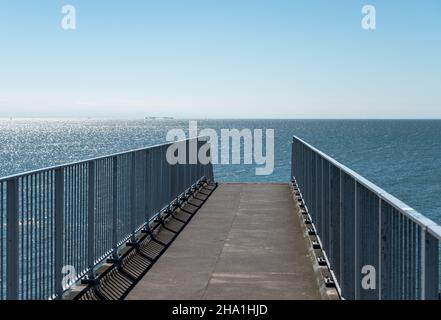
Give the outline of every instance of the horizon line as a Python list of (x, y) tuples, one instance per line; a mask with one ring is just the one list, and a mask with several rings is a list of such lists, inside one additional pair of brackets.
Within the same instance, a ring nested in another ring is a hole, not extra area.
[(82, 117), (61, 117), (53, 116), (35, 117), (31, 116), (9, 117), (4, 117), (0, 116), (0, 121), (29, 120), (101, 120), (130, 121), (153, 121), (164, 120), (168, 121), (179, 120), (441, 120), (441, 117), (431, 117), (433, 118), (425, 117), (381, 117), (377, 118), (373, 117), (353, 117), (349, 118), (329, 117), (301, 117), (297, 118), (291, 117), (256, 117), (258, 118), (239, 117), (235, 118), (231, 117), (182, 117), (160, 116), (156, 116), (151, 118), (147, 117), (106, 117), (96, 116), (90, 117), (86, 116)]

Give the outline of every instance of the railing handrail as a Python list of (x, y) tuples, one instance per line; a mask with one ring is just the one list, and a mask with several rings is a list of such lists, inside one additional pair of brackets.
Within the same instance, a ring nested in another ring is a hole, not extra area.
[(439, 240), (441, 240), (441, 227), (435, 222), (420, 213), (414, 209), (392, 195), (370, 181), (354, 171), (318, 149), (296, 136), (292, 137), (303, 144), (338, 168), (343, 171), (364, 186), (376, 194), (378, 197), (387, 202), (394, 207), (400, 212), (419, 225), (427, 230), (435, 237)]
[(183, 139), (171, 142), (161, 143), (145, 147), (138, 148), (114, 153), (107, 155), (90, 158), (83, 160), (71, 162), (42, 168), (23, 172), (2, 177), (0, 177), (0, 182), (2, 182), (26, 176), (51, 170), (54, 170), (80, 164), (84, 164), (89, 162), (106, 159), (114, 157), (147, 150), (183, 142), (192, 141), (192, 140), (203, 141), (209, 137), (206, 136), (198, 136), (198, 137)]

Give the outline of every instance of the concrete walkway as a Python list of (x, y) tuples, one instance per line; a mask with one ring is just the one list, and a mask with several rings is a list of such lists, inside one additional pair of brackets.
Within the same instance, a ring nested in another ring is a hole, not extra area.
[(320, 299), (319, 289), (297, 215), (288, 184), (221, 184), (175, 241), (146, 275), (128, 295), (127, 299), (221, 299)]

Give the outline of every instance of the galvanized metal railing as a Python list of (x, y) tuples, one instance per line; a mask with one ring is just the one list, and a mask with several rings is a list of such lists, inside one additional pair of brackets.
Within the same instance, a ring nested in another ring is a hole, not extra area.
[(187, 164), (170, 165), (166, 160), (166, 152), (171, 143), (111, 155), (107, 156), (30, 172), (0, 179), (0, 299), (52, 299), (61, 297), (66, 288), (62, 284), (63, 277), (74, 269), (76, 273), (74, 280), (87, 276), (94, 277), (94, 268), (108, 257), (116, 255), (119, 247), (134, 238), (136, 233), (143, 228), (162, 211), (196, 184), (202, 181), (213, 179), (213, 169), (211, 163), (202, 163), (198, 160), (193, 164), (189, 164), (190, 152), (199, 152), (203, 146), (207, 150), (207, 139), (198, 138), (177, 142), (186, 145)]
[[(337, 282), (340, 293), (344, 299), (439, 299), (439, 240), (441, 240), (441, 227), (361, 176), (312, 146), (294, 136), (292, 147), (292, 177), (300, 188), (305, 207), (310, 216), (333, 275)], [(364, 282), (367, 275), (371, 281), (373, 275), (374, 282)]]

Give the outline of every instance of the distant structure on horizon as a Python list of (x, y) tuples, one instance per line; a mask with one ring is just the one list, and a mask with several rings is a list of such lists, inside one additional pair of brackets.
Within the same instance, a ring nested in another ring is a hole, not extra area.
[(145, 120), (174, 120), (174, 118), (172, 117), (145, 117)]

